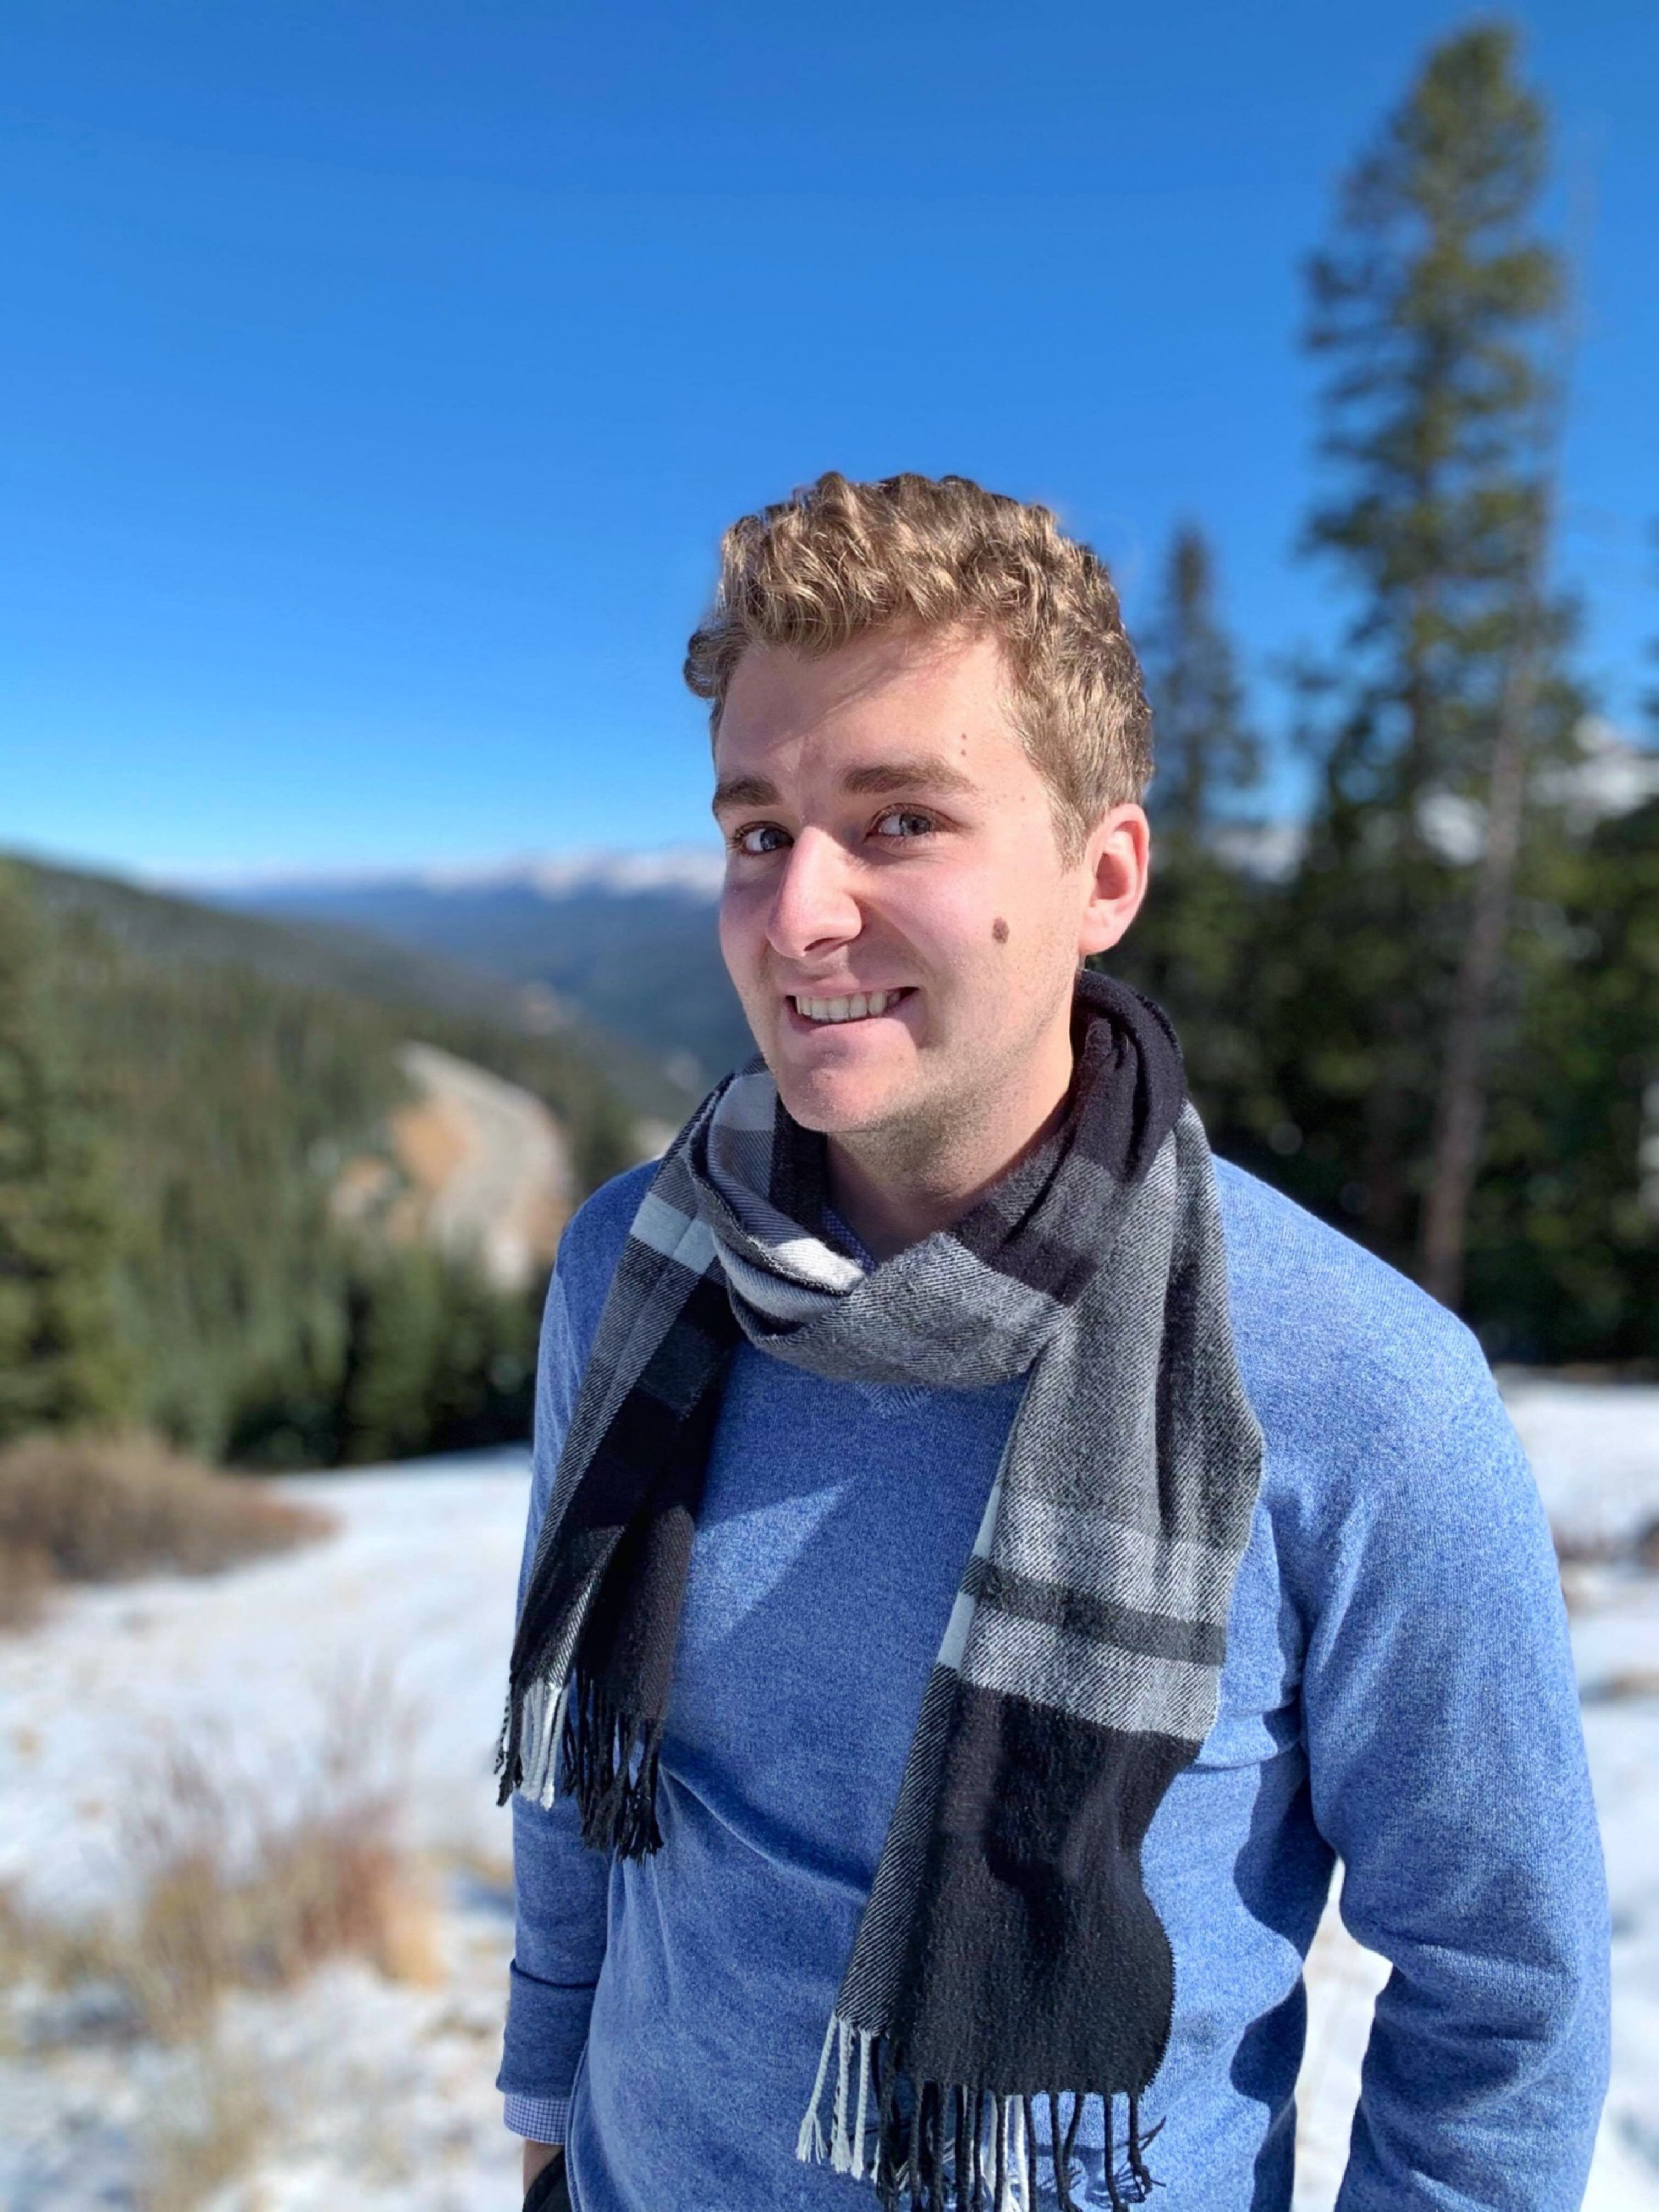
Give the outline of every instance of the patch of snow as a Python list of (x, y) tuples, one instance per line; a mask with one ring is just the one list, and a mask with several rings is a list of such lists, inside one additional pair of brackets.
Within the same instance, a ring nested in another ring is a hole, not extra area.
[(421, 1848), (491, 1857), (507, 1850), (506, 1816), (495, 1808), (493, 1770), (527, 1494), (528, 1453), (514, 1448), (356, 1474), (285, 1479), (277, 1488), (337, 1515), (340, 1534), (329, 1540), (216, 1577), (162, 1577), (69, 1593), (38, 1630), (0, 1638), (0, 1784), (9, 1814), (0, 1836), (0, 1884), (15, 1883), (30, 1905), (65, 1917), (111, 1902), (121, 1891), (121, 1810), (137, 1768), (170, 1741), (234, 1745), (239, 1764), (283, 1788), (320, 1741), (319, 1718), (341, 1693), (383, 1677), (394, 1684), (398, 1716), (421, 1717), (404, 1749), (412, 1806), (411, 1842)]
[(1518, 1370), (1499, 1376), (1504, 1401), (1529, 1459), (1552, 1525), (1561, 1540), (1576, 1548), (1620, 1548), (1659, 1519), (1659, 1387), (1629, 1385), (1601, 1387), (1552, 1380), (1534, 1380)]
[(1589, 829), (1603, 820), (1630, 813), (1659, 795), (1659, 750), (1637, 743), (1607, 717), (1593, 715), (1582, 718), (1573, 734), (1580, 758), (1574, 762), (1543, 771), (1537, 779), (1540, 793), (1549, 802), (1564, 805), (1577, 828)]
[(665, 889), (681, 890), (711, 901), (718, 897), (724, 882), (725, 860), (720, 847), (697, 845), (630, 854), (586, 852), (537, 860), (526, 872), (526, 879), (544, 896), (558, 897), (575, 890), (597, 888), (621, 894)]
[(214, 2212), (497, 2212), (518, 2201), (519, 2144), (504, 2129), (494, 2083), (512, 1932), (510, 1913), (462, 1903), (445, 1917), (441, 1976), (428, 1988), (389, 1984), (355, 1961), (330, 1964), (295, 1992), (234, 1995), (224, 2005), (211, 2044), (166, 2049), (153, 2043), (84, 2042), (27, 2062), (0, 2063), (0, 2203), (9, 2212), (79, 2212), (140, 2203), (144, 2178), (165, 2155), (204, 2133), (216, 2106), (246, 2143), (249, 2169), (209, 2197)]

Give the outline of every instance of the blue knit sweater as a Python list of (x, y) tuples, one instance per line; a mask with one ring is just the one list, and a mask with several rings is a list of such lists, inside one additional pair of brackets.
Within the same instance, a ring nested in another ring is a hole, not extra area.
[[(1146, 1883), (1175, 1948), (1177, 2002), (1169, 2055), (1145, 2103), (1167, 2212), (1280, 2212), (1291, 2203), (1296, 2080), (1305, 2029), (1301, 1967), (1340, 1857), (1347, 1925), (1393, 1964), (1368, 2052), (1341, 2212), (1576, 2206), (1588, 2166), (1607, 2065), (1607, 1902), (1549, 1533), (1528, 1471), (1473, 1339), (1405, 1280), (1241, 1171), (1218, 1168), (1237, 1357), (1267, 1444), (1263, 1487), (1233, 1601), (1219, 1717), (1198, 1759), (1170, 1789), (1145, 1845)], [(659, 1855), (615, 1867), (581, 1847), (566, 1801), (548, 1812), (514, 1799), (518, 1927), (502, 2072), (508, 2125), (566, 2147), (576, 2212), (859, 2212), (868, 2189), (793, 2155), (824, 2029), (877, 1861), (921, 1698), (1018, 1401), (1019, 1384), (959, 1393), (823, 1382), (743, 1346), (730, 1369), (694, 1551), (661, 1765)], [(589, 1344), (648, 1165), (617, 1179), (586, 1204), (564, 1236), (543, 1330), (529, 1538), (533, 1545)], [(1082, 2202), (1108, 2202), (1085, 2130)]]

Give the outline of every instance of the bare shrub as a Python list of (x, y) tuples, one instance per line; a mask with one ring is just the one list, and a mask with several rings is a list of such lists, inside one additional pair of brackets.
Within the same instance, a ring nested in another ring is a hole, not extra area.
[(53, 1579), (52, 1559), (42, 1545), (22, 1542), (13, 1544), (0, 1536), (0, 1629), (26, 1627), (40, 1617), (46, 1592)]
[(143, 2212), (192, 2212), (249, 2166), (270, 2128), (271, 2112), (262, 2082), (247, 2063), (228, 2057), (216, 2035), (204, 2036), (186, 2075), (147, 2118), (143, 2176), (137, 2194)]
[(326, 1958), (358, 1955), (390, 1979), (428, 1983), (440, 1978), (434, 1895), (426, 1869), (404, 1847), (399, 1831), (403, 1757), (418, 1720), (382, 1675), (334, 1686), (320, 1753), (305, 1784), (284, 1801), (277, 1772), (257, 1779), (218, 1746), (177, 1743), (134, 1771), (119, 1846), (135, 1881), (129, 1906), (75, 1927), (30, 1912), (14, 1894), (0, 1888), (0, 1984), (27, 1979), (61, 1991), (91, 1981), (108, 1984), (127, 2000), (136, 2027), (168, 2044), (203, 2035), (228, 1990), (291, 1988)]
[(20, 1624), (30, 1617), (50, 1580), (106, 1582), (160, 1569), (204, 1574), (320, 1536), (335, 1524), (323, 1511), (271, 1495), (248, 1479), (223, 1476), (149, 1436), (40, 1435), (25, 1437), (0, 1450), (0, 1623)]
[(117, 1980), (111, 1930), (105, 1919), (78, 1925), (35, 1912), (21, 1899), (15, 1885), (0, 1887), (0, 1990), (29, 1980), (49, 1990), (64, 1991), (95, 1982)]
[(315, 1777), (291, 1808), (192, 1745), (173, 1746), (137, 1796), (128, 1824), (128, 1846), (142, 1876), (138, 1905), (129, 1937), (127, 1978), (154, 2032), (167, 2039), (197, 2033), (225, 1989), (291, 1987), (325, 1958), (358, 1955), (391, 1979), (428, 1981), (437, 1975), (434, 1903), (425, 1875), (401, 1844), (398, 1818), (401, 1791), (395, 1753), (372, 1747), (409, 1742), (414, 1718), (382, 1676), (335, 1686)]

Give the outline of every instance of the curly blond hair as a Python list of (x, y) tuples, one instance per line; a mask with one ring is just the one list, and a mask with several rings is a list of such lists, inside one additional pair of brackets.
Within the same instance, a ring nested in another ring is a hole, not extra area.
[(714, 732), (742, 654), (758, 643), (819, 655), (890, 623), (991, 635), (1000, 642), (1009, 677), (1011, 712), (1027, 755), (1049, 787), (1059, 845), (1069, 863), (1078, 857), (1090, 831), (1115, 804), (1141, 799), (1152, 773), (1151, 720), (1137, 656), (1124, 628), (1117, 594), (1104, 565), (1089, 547), (1065, 535), (1049, 508), (989, 492), (968, 477), (908, 475), (858, 483), (833, 471), (784, 501), (739, 519), (722, 536), (720, 578), (712, 610), (690, 639), (684, 675), (690, 690), (710, 702)]

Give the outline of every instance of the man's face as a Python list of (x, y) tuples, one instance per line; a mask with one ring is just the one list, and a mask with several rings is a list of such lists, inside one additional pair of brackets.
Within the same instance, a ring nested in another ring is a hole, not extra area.
[(991, 640), (885, 632), (816, 659), (765, 647), (746, 652), (730, 685), (715, 746), (715, 805), (728, 854), (720, 922), (723, 953), (756, 1038), (789, 1110), (802, 1125), (845, 1139), (866, 1134), (926, 1145), (981, 1122), (1000, 1122), (1029, 1090), (1048, 1087), (1045, 1112), (1069, 1071), (1069, 1011), (1078, 957), (1121, 933), (1100, 930), (1096, 873), (1099, 833), (1075, 866), (1061, 861), (1048, 789), (1008, 720), (1000, 649)]

